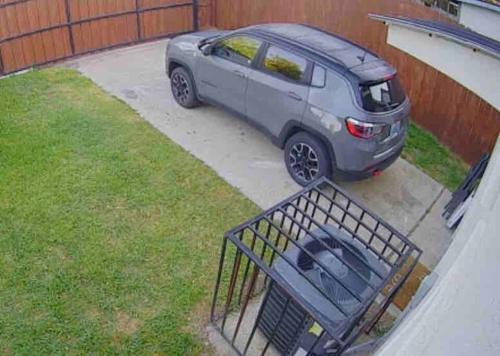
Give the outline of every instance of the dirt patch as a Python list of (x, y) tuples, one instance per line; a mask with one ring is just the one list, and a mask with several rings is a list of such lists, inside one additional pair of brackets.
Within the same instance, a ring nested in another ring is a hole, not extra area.
[[(398, 309), (403, 310), (408, 306), (423, 280), (431, 273), (425, 266), (420, 263), (417, 263), (414, 269), (395, 297), (394, 303)], [(397, 283), (401, 277), (401, 276), (406, 270), (414, 261), (411, 257), (409, 259), (402, 268), (401, 272), (397, 274), (384, 291), (384, 294), (388, 295), (387, 294)]]
[(128, 335), (132, 335), (133, 334), (139, 329), (140, 325), (140, 321), (137, 319), (131, 318), (127, 313), (121, 312), (117, 312), (116, 317), (116, 324), (115, 326), (117, 333)]
[(9, 356), (14, 355), (14, 354), (9, 347), (5, 346), (5, 347), (0, 348), (0, 352), (2, 355)]
[(102, 314), (99, 309), (95, 308), (91, 308), (85, 312), (85, 314), (88, 320), (94, 321), (98, 320), (101, 316)]
[(202, 341), (203, 345), (203, 350), (202, 354), (211, 356), (216, 354), (214, 349), (209, 341), (207, 326), (209, 324), (210, 312), (210, 300), (204, 300), (197, 304), (192, 310), (188, 319), (188, 325), (182, 330), (196, 336)]
[(61, 263), (65, 264), (70, 262), (72, 261), (72, 257), (64, 246), (57, 246), (52, 249), (52, 254), (58, 257), (61, 262)]

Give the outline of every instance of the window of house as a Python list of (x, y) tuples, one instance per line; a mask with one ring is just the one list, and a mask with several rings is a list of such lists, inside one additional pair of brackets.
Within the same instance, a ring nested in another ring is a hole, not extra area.
[(454, 0), (423, 0), (424, 4), (430, 7), (435, 7), (440, 9), (454, 17), (458, 17), (459, 13), (460, 5), (458, 1)]

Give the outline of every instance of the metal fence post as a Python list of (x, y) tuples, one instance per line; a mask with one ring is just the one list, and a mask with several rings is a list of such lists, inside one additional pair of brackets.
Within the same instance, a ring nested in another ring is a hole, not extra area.
[(4, 65), (2, 55), (2, 50), (0, 46), (0, 76), (4, 74)]
[(65, 6), (66, 14), (67, 24), (69, 35), (70, 44), (72, 55), (75, 55), (75, 47), (73, 34), (72, 25), (71, 15), (70, 0), (65, 0)]
[(136, 20), (137, 31), (138, 41), (141, 41), (142, 39), (141, 23), (140, 14), (140, 0), (136, 0), (135, 2)]
[(210, 26), (213, 26), (217, 28), (217, 11), (218, 1), (216, 0), (211, 0), (210, 4), (211, 8), (211, 13)]
[(193, 29), (194, 31), (198, 31), (199, 29), (199, 0), (193, 0)]

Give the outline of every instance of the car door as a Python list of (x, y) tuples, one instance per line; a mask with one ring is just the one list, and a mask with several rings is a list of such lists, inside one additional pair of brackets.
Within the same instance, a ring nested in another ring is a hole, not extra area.
[(246, 35), (235, 35), (230, 37), (222, 39), (213, 45), (209, 55), (201, 57), (198, 66), (198, 88), (199, 94), (203, 97), (242, 114), (245, 114), (245, 105), (248, 77), (252, 63), (256, 56), (263, 41)]
[(247, 93), (247, 106), (246, 110), (248, 118), (265, 129), (274, 136), (278, 136), (285, 124), (291, 120), (301, 122), (309, 92), (308, 79), (311, 67), (308, 60), (287, 50), (271, 44), (267, 48), (258, 66), (258, 70), (252, 70), (249, 77)]

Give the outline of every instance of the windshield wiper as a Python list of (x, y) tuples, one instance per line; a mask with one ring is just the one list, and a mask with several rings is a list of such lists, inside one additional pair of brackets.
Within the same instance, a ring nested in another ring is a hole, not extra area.
[(206, 38), (201, 40), (198, 44), (198, 48), (200, 49), (204, 46), (211, 43), (212, 42), (217, 38), (220, 37), (217, 35), (215, 36), (208, 37)]

